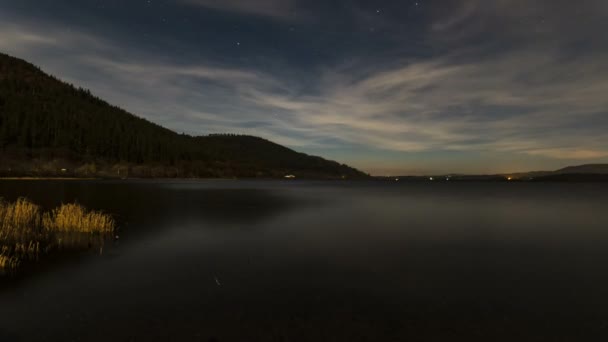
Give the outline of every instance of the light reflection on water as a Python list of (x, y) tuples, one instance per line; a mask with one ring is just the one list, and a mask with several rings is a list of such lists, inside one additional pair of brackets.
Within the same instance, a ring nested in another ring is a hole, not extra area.
[(398, 183), (195, 181), (155, 182), (0, 182), (0, 195), (10, 200), (23, 195), (46, 207), (76, 201), (90, 208), (113, 213), (121, 226), (120, 239), (107, 248), (102, 256), (90, 255), (46, 266), (36, 273), (7, 283), (0, 291), (0, 341), (71, 340), (217, 341), (408, 340), (578, 340), (608, 336), (608, 273), (603, 265), (608, 261), (608, 188), (607, 184)]

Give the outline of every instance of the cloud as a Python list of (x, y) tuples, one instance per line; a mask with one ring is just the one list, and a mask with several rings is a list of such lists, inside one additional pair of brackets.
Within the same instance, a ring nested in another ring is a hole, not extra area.
[(565, 0), (539, 0), (532, 2), (525, 0), (461, 0), (446, 2), (436, 6), (432, 6), (433, 16), (431, 27), (431, 32), (442, 39), (458, 42), (468, 38), (491, 37), (500, 41), (507, 39), (517, 39), (521, 41), (538, 41), (539, 35), (543, 38), (565, 42), (573, 39), (576, 40), (602, 37), (602, 33), (605, 29), (605, 22), (603, 18), (608, 14), (608, 7), (605, 1), (590, 1), (576, 2)]
[(10, 52), (19, 55), (28, 55), (35, 51), (44, 51), (50, 49), (81, 45), (86, 47), (90, 50), (103, 50), (105, 45), (100, 38), (74, 31), (45, 26), (40, 29), (33, 29), (28, 26), (8, 22), (0, 24), (0, 50)]
[[(540, 154), (554, 157), (556, 149), (551, 147), (565, 144), (593, 146), (608, 151), (608, 134), (592, 127), (593, 117), (608, 108), (608, 99), (600, 94), (608, 90), (608, 81), (604, 76), (608, 72), (602, 62), (604, 56), (598, 56), (597, 60), (564, 62), (544, 51), (511, 54), (495, 60), (472, 63), (455, 63), (450, 56), (410, 63), (400, 67), (378, 69), (362, 78), (353, 68), (321, 85), (320, 96), (297, 97), (263, 93), (249, 94), (256, 105), (278, 110), (293, 118), (299, 126), (312, 126), (327, 136), (338, 137), (347, 143), (371, 146), (381, 149), (409, 152), (440, 150), (483, 150)], [(598, 157), (602, 153), (580, 153), (576, 156)], [(590, 126), (580, 129), (580, 122), (586, 122)], [(607, 138), (599, 141), (598, 136)]]
[(284, 20), (293, 16), (296, 9), (296, 4), (294, 0), (261, 0), (257, 1), (239, 0), (178, 0), (184, 4), (198, 6), (210, 9), (223, 11), (262, 16), (277, 19)]
[(590, 159), (604, 158), (608, 157), (608, 151), (604, 150), (604, 151), (582, 149), (572, 148), (565, 148), (561, 149), (558, 148), (554, 149), (543, 149), (527, 151), (530, 155), (538, 155), (547, 156), (558, 159), (577, 159), (581, 160)]

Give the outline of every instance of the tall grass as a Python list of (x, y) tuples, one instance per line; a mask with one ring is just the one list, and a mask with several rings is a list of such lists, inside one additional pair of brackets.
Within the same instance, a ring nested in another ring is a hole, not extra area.
[(23, 261), (34, 260), (54, 249), (67, 248), (75, 249), (97, 245), (114, 232), (115, 223), (111, 216), (97, 211), (89, 211), (80, 205), (76, 204), (65, 204), (49, 212), (42, 212), (41, 208), (25, 199), (20, 199), (12, 203), (5, 202), (0, 199), (0, 272), (17, 269)]
[(88, 211), (83, 207), (77, 204), (65, 204), (49, 213), (44, 213), (42, 221), (44, 226), (48, 231), (63, 232), (100, 233), (112, 233), (114, 229), (114, 222), (111, 216), (98, 212)]

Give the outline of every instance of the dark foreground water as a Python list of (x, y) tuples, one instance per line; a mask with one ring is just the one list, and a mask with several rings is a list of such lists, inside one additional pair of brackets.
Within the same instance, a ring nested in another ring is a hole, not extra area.
[(48, 261), (14, 279), (0, 278), (0, 341), (604, 341), (608, 340), (608, 184), (456, 183), (400, 183), (256, 182), (234, 181), (168, 182), (0, 181), (0, 196), (11, 200), (23, 195), (48, 208), (70, 200), (114, 214), (121, 226), (120, 239), (101, 256), (92, 253)]

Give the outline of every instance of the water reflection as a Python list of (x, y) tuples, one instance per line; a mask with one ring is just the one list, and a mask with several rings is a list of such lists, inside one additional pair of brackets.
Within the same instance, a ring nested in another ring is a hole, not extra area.
[(313, 341), (470, 340), (474, 341), (553, 340), (604, 340), (608, 335), (605, 322), (608, 315), (608, 275), (603, 266), (608, 259), (607, 185), (535, 184), (409, 184), (394, 186), (369, 183), (320, 183), (220, 182), (52, 182), (0, 184), (1, 195), (9, 198), (24, 195), (51, 208), (62, 202), (79, 202), (92, 209), (102, 209), (116, 215), (121, 226), (120, 239), (102, 254), (71, 260), (21, 281), (18, 285), (0, 289), (0, 339), (107, 341), (111, 340), (180, 341)]

